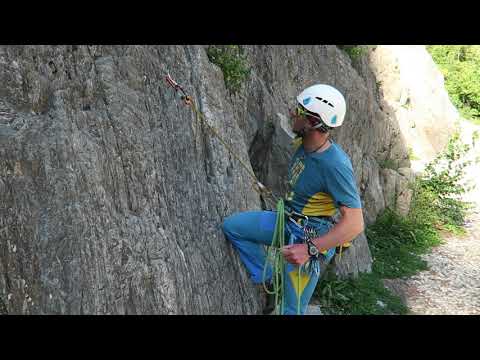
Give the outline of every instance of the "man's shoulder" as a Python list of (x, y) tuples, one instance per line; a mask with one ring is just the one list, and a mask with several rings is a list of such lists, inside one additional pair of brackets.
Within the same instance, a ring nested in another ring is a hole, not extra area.
[(335, 143), (334, 144), (333, 143), (334, 147), (335, 150), (332, 155), (334, 156), (337, 161), (336, 160), (337, 165), (339, 163), (345, 166), (352, 167), (352, 164), (350, 156), (343, 149), (339, 144)]
[(317, 160), (328, 165), (334, 165), (344, 163), (346, 162), (347, 164), (351, 162), (349, 155), (343, 150), (341, 146), (336, 143), (332, 142), (332, 143), (328, 149), (326, 149), (324, 153), (317, 157)]
[(315, 162), (319, 168), (321, 168), (322, 172), (329, 174), (348, 172), (353, 171), (353, 167), (349, 156), (338, 144), (332, 143), (329, 149), (326, 150), (326, 153), (322, 156), (317, 157)]
[(332, 142), (332, 146), (334, 149), (337, 156), (345, 158), (350, 159), (349, 155), (347, 154), (340, 144), (336, 143), (337, 142)]

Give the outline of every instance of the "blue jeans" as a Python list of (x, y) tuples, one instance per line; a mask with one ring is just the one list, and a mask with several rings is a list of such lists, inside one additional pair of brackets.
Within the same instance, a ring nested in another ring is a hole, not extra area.
[[(247, 211), (234, 214), (226, 218), (223, 223), (223, 230), (227, 238), (231, 242), (238, 252), (241, 260), (246, 267), (252, 281), (256, 284), (261, 284), (266, 258), (265, 245), (271, 245), (275, 227), (277, 213), (272, 211)], [(298, 290), (298, 267), (287, 262), (284, 271), (285, 286), (284, 293), (285, 298), (284, 315), (297, 314), (297, 306), (298, 296), (300, 296), (300, 313), (304, 314), (319, 278), (319, 274), (302, 272), (300, 276), (301, 282)], [(296, 223), (285, 220), (285, 243), (303, 243), (303, 229)], [(333, 225), (326, 221), (316, 225), (319, 235), (326, 233)], [(272, 276), (272, 268), (268, 266), (265, 279), (267, 282)], [(336, 250), (334, 248), (329, 250), (325, 260), (330, 260)]]

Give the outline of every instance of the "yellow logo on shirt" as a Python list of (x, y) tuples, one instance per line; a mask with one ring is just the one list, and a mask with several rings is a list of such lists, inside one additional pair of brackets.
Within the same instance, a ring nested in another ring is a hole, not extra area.
[(294, 187), (300, 175), (303, 171), (305, 168), (305, 166), (302, 160), (298, 159), (297, 159), (292, 167), (291, 172), (291, 174), (289, 182), (290, 186)]

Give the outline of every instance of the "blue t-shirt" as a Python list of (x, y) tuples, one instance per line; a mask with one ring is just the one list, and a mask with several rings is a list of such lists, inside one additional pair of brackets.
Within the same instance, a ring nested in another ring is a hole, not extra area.
[(290, 163), (288, 178), (289, 190), (286, 195), (286, 206), (298, 212), (308, 216), (333, 216), (341, 205), (351, 208), (362, 208), (352, 164), (349, 157), (338, 144), (331, 141), (331, 145), (324, 152), (305, 153), (303, 145), (299, 146)]

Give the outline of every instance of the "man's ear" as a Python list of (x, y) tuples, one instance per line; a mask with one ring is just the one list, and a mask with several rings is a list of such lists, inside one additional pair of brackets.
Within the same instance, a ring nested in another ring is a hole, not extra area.
[(312, 120), (307, 118), (307, 121), (305, 123), (305, 128), (306, 130), (310, 130), (314, 125), (315, 127), (315, 121)]

